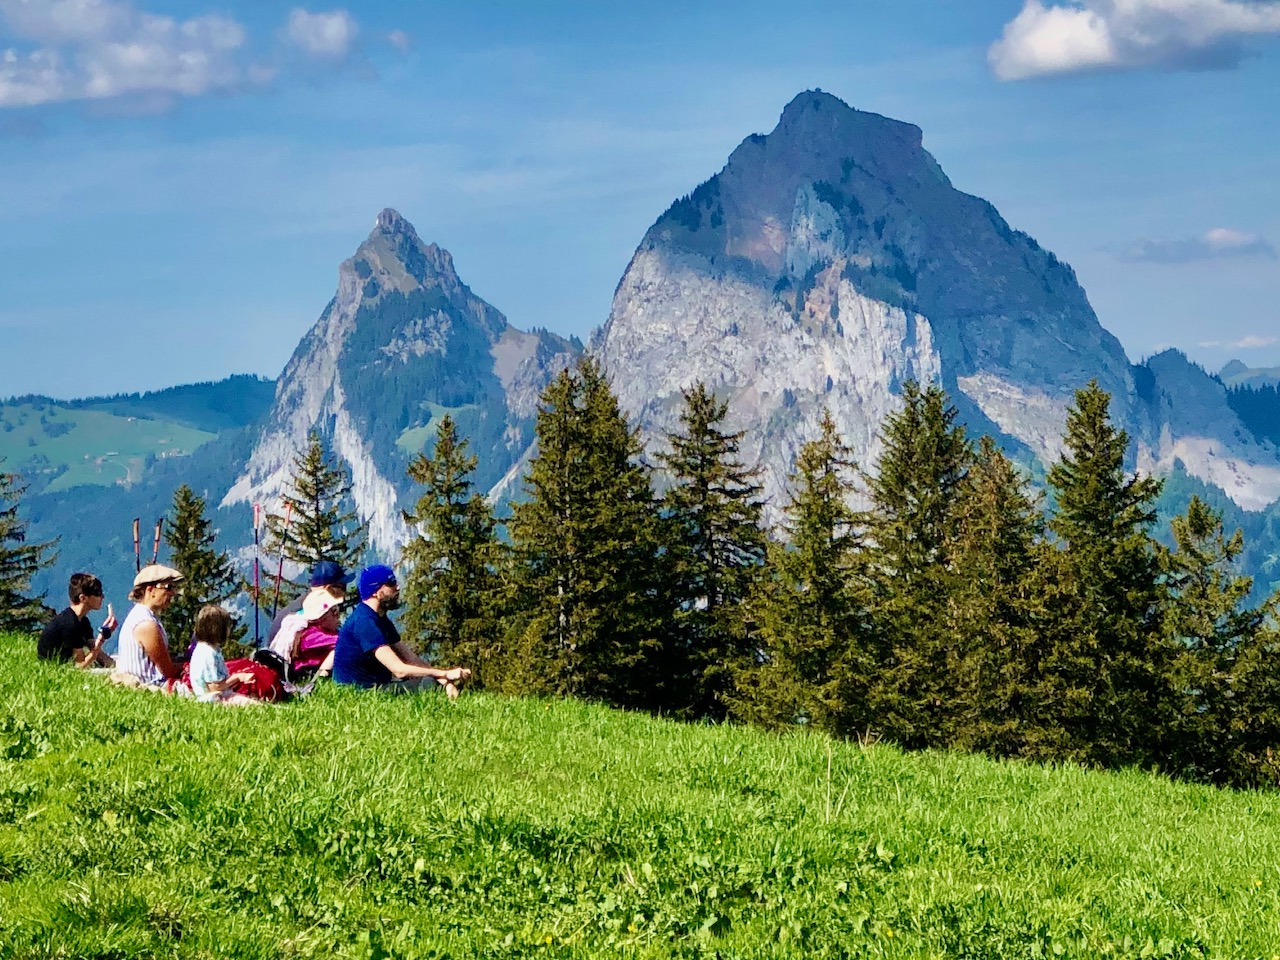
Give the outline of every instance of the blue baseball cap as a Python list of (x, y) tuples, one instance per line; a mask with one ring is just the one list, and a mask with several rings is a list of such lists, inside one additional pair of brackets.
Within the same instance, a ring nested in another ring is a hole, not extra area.
[(381, 586), (388, 584), (397, 584), (396, 574), (391, 567), (383, 565), (374, 565), (366, 568), (360, 573), (358, 589), (361, 600), (366, 600), (373, 596)]
[(355, 578), (354, 574), (348, 575), (340, 564), (328, 560), (318, 562), (313, 569), (310, 580), (310, 585), (314, 587), (337, 585), (347, 585)]

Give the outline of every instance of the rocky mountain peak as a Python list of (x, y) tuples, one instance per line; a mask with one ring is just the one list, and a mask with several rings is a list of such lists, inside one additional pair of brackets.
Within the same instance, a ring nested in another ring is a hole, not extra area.
[(401, 216), (399, 212), (392, 208), (384, 208), (378, 215), (375, 222), (375, 230), (380, 230), (390, 234), (403, 233), (411, 234), (416, 237), (416, 232), (411, 224)]
[(627, 372), (615, 384), (627, 412), (656, 438), (675, 427), (680, 390), (701, 379), (730, 401), (731, 417), (747, 432), (744, 446), (766, 470), (766, 489), (780, 501), (785, 472), (827, 408), (865, 465), (879, 457), (879, 424), (898, 405), (903, 379), (938, 382), (950, 393), (973, 432), (1002, 435), (1009, 447), (1048, 464), (1058, 456), (1065, 417), (1077, 389), (1094, 379), (1113, 396), (1113, 413), (1132, 424), (1138, 399), (1129, 362), (1118, 340), (1101, 326), (1070, 267), (1005, 221), (990, 203), (956, 189), (924, 146), (920, 127), (853, 108), (821, 90), (803, 92), (786, 105), (773, 132), (746, 137), (719, 172), (676, 202), (651, 226), (618, 287), (609, 320), (592, 343), (608, 371)]
[[(340, 273), (354, 274), (353, 284), (364, 298), (371, 299), (392, 290), (407, 295), (423, 289), (438, 289), (448, 298), (460, 304), (473, 297), (466, 285), (459, 279), (451, 253), (434, 243), (424, 243), (411, 223), (390, 207), (378, 214), (374, 228), (353, 257), (341, 266)], [(496, 324), (494, 334), (500, 333), (502, 324)], [(485, 318), (487, 323), (495, 318)]]
[(310, 332), (304, 337), (281, 376), (267, 425), (240, 477), (224, 499), (223, 504), (273, 499), (288, 484), (291, 462), (315, 429), (351, 472), (354, 508), (369, 523), (371, 543), (379, 550), (395, 551), (409, 535), (401, 514), (409, 492), (404, 466), (430, 444), (439, 418), (449, 414), (482, 462), (476, 481), (485, 486), (497, 484), (525, 454), (531, 442), (538, 395), (549, 379), (573, 358), (577, 348), (551, 333), (518, 331), (503, 314), (479, 297), (458, 277), (450, 252), (434, 243), (424, 243), (410, 222), (390, 208), (381, 211), (369, 236), (340, 267), (337, 293)]
[(783, 110), (777, 126), (769, 137), (771, 149), (784, 151), (792, 161), (808, 158), (822, 167), (829, 166), (831, 158), (855, 162), (884, 179), (897, 180), (923, 166), (937, 166), (923, 149), (923, 132), (918, 126), (873, 113), (855, 109), (836, 97), (818, 90), (800, 93)]

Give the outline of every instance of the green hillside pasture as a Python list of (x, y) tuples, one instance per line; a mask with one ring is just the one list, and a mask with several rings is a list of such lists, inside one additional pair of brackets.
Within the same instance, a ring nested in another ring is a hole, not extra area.
[(425, 424), (405, 429), (397, 438), (395, 442), (397, 448), (408, 457), (415, 457), (418, 453), (426, 451), (434, 442), (438, 429), (438, 423), (446, 415), (451, 415), (456, 419), (479, 409), (478, 405), (470, 404), (453, 407), (447, 407), (431, 402), (422, 402), (421, 407), (427, 411), (429, 419)]
[(777, 737), (749, 729), (684, 725), (582, 704), (467, 696), (452, 705), (442, 696), (392, 697), (325, 687), (300, 704), (236, 710), (112, 688), (99, 678), (35, 661), (29, 640), (0, 637), (0, 954), (11, 958), (105, 957), (725, 957), (1029, 958), (1164, 957), (1272, 958), (1280, 949), (1280, 797), (1178, 785), (1136, 773), (1105, 774), (991, 762), (981, 758), (835, 743), (818, 736)]
[(216, 435), (163, 420), (151, 420), (93, 410), (71, 409), (49, 403), (11, 403), (0, 406), (0, 455), (7, 469), (18, 469), (34, 456), (42, 457), (40, 470), (61, 471), (44, 491), (53, 492), (84, 484), (107, 485), (138, 480), (147, 456), (174, 456), (188, 454)]

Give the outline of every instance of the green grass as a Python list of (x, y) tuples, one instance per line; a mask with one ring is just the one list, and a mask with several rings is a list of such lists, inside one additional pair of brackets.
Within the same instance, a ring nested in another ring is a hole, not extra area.
[(1134, 773), (1106, 774), (989, 762), (981, 758), (835, 743), (817, 736), (777, 737), (742, 728), (688, 726), (581, 704), (466, 696), (455, 705), (440, 696), (397, 698), (324, 688), (301, 704), (238, 711), (108, 687), (102, 679), (35, 662), (31, 641), (0, 636), (0, 955), (7, 957), (965, 957), (1271, 957), (1280, 951), (1280, 797), (1180, 785)]
[(430, 419), (426, 424), (408, 428), (401, 432), (395, 441), (396, 447), (406, 455), (412, 457), (425, 450), (428, 443), (434, 440), (438, 429), (438, 421), (447, 414), (457, 414), (477, 408), (475, 404), (462, 405), (454, 407), (446, 407), (430, 402), (425, 402), (420, 406), (428, 411)]
[(72, 409), (51, 404), (9, 403), (0, 407), (0, 457), (11, 470), (36, 455), (48, 459), (41, 469), (67, 469), (50, 483), (46, 490), (52, 492), (84, 484), (106, 485), (139, 479), (147, 454), (161, 456), (189, 454), (204, 443), (215, 438), (215, 434), (193, 429), (170, 421), (145, 419), (94, 410)]

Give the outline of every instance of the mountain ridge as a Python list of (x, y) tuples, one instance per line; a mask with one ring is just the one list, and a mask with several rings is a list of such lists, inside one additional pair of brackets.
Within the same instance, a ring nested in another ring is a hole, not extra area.
[[(872, 469), (878, 456), (880, 423), (898, 408), (905, 379), (942, 384), (972, 434), (990, 433), (1034, 473), (1057, 458), (1074, 392), (1094, 378), (1112, 395), (1112, 415), (1133, 439), (1132, 468), (1212, 484), (1248, 511), (1274, 511), (1280, 492), (1280, 454), (1239, 420), (1220, 381), (1174, 350), (1133, 365), (1093, 311), (1071, 267), (1005, 221), (989, 202), (956, 189), (912, 124), (855, 110), (829, 94), (809, 90), (787, 103), (773, 132), (745, 137), (719, 172), (667, 207), (646, 232), (618, 283), (609, 317), (589, 340), (625, 410), (653, 450), (678, 423), (682, 389), (701, 379), (730, 403), (729, 428), (744, 430), (743, 459), (761, 467), (771, 522), (779, 520), (791, 465), (827, 407), (862, 466)], [(424, 241), (410, 222), (390, 207), (379, 213), (367, 238), (339, 265), (336, 291), (277, 379), (260, 429), (206, 444), (184, 463), (165, 462), (107, 499), (131, 516), (164, 509), (158, 483), (176, 481), (186, 466), (236, 546), (245, 546), (250, 503), (274, 501), (289, 481), (292, 461), (314, 429), (353, 477), (353, 506), (370, 527), (374, 551), (392, 560), (410, 533), (401, 514), (415, 496), (403, 468), (429, 445), (440, 416), (451, 414), (479, 460), (475, 484), (498, 501), (518, 495), (519, 477), (533, 450), (533, 426), (541, 390), (584, 347), (546, 330), (521, 330), (463, 283), (447, 248)], [(42, 514), (68, 527), (76, 514), (54, 498), (40, 501)], [(111, 529), (109, 550), (131, 558)], [(35, 535), (56, 533), (40, 521)]]
[(948, 390), (973, 433), (994, 433), (1018, 458), (1048, 465), (1060, 452), (1065, 421), (1076, 390), (1095, 379), (1112, 397), (1112, 414), (1135, 441), (1134, 464), (1165, 473), (1179, 460), (1194, 474), (1223, 483), (1237, 500), (1258, 507), (1280, 497), (1280, 456), (1244, 431), (1221, 397), (1213, 397), (1215, 433), (1204, 436), (1169, 429), (1180, 392), (1213, 383), (1206, 373), (1166, 363), (1150, 375), (1145, 398), (1121, 344), (1098, 320), (1071, 268), (1025, 233), (1011, 228), (989, 202), (957, 190), (927, 149), (919, 127), (854, 109), (821, 91), (807, 91), (787, 103), (773, 132), (745, 137), (719, 172), (669, 207), (646, 232), (618, 286), (609, 318), (590, 343), (614, 379), (623, 407), (656, 446), (677, 424), (680, 390), (701, 379), (730, 401), (730, 422), (744, 431), (744, 453), (765, 466), (764, 485), (776, 512), (785, 495), (785, 471), (828, 407), (861, 463), (871, 467), (879, 456), (878, 425), (897, 406), (902, 379), (935, 381)]

